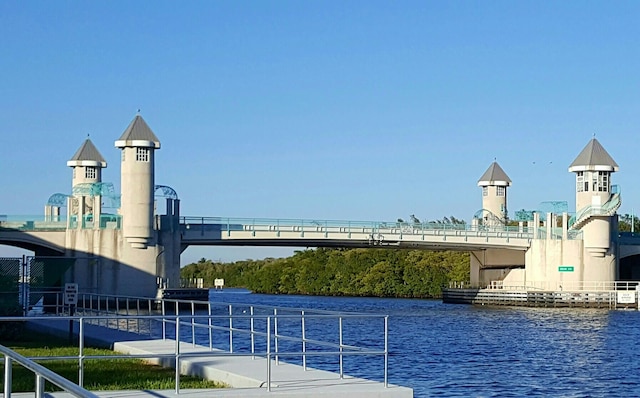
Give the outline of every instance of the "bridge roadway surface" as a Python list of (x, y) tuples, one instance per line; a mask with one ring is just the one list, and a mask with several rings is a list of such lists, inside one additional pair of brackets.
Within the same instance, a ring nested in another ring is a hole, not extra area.
[[(182, 251), (190, 246), (272, 246), (305, 247), (388, 247), (439, 250), (458, 250), (505, 249), (526, 251), (535, 237), (532, 231), (526, 228), (510, 227), (475, 227), (467, 225), (429, 223), (425, 224), (417, 224), (390, 222), (344, 221), (287, 219), (262, 219), (207, 217), (181, 217), (178, 226)], [(6, 244), (29, 248), (44, 248), (56, 253), (66, 253), (66, 221), (60, 220), (54, 222), (22, 219), (2, 222), (0, 226), (0, 244)], [(174, 227), (162, 225), (162, 229)]]
[[(179, 394), (175, 395), (175, 390), (167, 390), (91, 391), (98, 396), (120, 398), (155, 397), (190, 398), (213, 397), (276, 397), (365, 398), (413, 398), (413, 389), (390, 384), (385, 388), (383, 383), (345, 375), (342, 380), (337, 373), (309, 368), (305, 371), (301, 366), (286, 363), (280, 360), (279, 365), (275, 365), (275, 360), (271, 359), (271, 392), (266, 390), (267, 370), (267, 358), (244, 356), (215, 356), (215, 353), (224, 353), (218, 350), (213, 352), (213, 356), (188, 357), (181, 360), (181, 373), (197, 376), (226, 383), (233, 388), (207, 389), (180, 389)], [(175, 341), (158, 339), (148, 340), (138, 334), (115, 330), (93, 325), (85, 325), (86, 343), (102, 346), (111, 346), (114, 350), (129, 354), (142, 354), (151, 356), (155, 354), (175, 354)], [(44, 320), (30, 321), (28, 328), (39, 329), (45, 328), (62, 336), (67, 336), (69, 328), (68, 320)], [(180, 354), (203, 353), (211, 353), (208, 347), (194, 346), (190, 343), (180, 342)], [(45, 394), (50, 397), (62, 398), (73, 397), (70, 393), (56, 392)], [(174, 367), (174, 358), (159, 358), (163, 366)], [(33, 397), (33, 393), (13, 393), (12, 397)]]

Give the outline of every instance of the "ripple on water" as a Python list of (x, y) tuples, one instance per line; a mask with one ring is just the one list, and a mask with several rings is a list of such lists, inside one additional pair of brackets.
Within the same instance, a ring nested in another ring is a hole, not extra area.
[[(439, 301), (363, 298), (287, 296), (244, 294), (220, 299), (226, 301), (305, 308), (380, 313), (389, 315), (389, 381), (393, 383), (413, 388), (415, 397), (627, 397), (640, 396), (640, 353), (637, 349), (640, 339), (640, 312), (578, 309), (524, 308), (497, 308), (444, 304)], [(345, 362), (345, 372), (360, 376), (369, 376), (381, 380), (383, 364), (379, 358), (354, 357)], [(379, 344), (373, 337), (379, 325), (357, 324), (359, 332), (353, 338), (360, 336), (366, 343)], [(327, 333), (320, 324), (318, 333)], [(336, 366), (328, 361), (323, 366)]]

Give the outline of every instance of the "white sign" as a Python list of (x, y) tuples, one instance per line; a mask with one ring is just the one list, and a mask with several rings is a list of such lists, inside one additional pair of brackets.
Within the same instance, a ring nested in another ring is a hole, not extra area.
[(222, 288), (224, 285), (224, 279), (218, 278), (214, 280), (214, 287), (219, 288), (217, 287)]
[(635, 303), (636, 293), (635, 291), (621, 291), (617, 292), (617, 303), (624, 304), (631, 304)]
[(66, 283), (64, 289), (64, 304), (67, 305), (77, 305), (78, 297), (78, 284), (76, 283)]

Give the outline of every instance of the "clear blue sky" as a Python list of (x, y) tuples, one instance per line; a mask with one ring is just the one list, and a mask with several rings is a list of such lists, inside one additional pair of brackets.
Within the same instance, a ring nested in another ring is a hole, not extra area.
[[(612, 180), (623, 189), (622, 214), (640, 209), (638, 137), (640, 118), (640, 1), (329, 1), (0, 1), (0, 214), (40, 214), (51, 193), (71, 191), (71, 169), (65, 165), (88, 134), (109, 163), (102, 179), (119, 185), (119, 154), (114, 143), (139, 109), (163, 144), (156, 157), (156, 183), (172, 186), (182, 199), (182, 215), (365, 220), (393, 220), (413, 214), (426, 221), (452, 215), (468, 221), (481, 206), (481, 192), (475, 183), (495, 157), (514, 182), (508, 192), (510, 215), (520, 209), (536, 209), (541, 201), (566, 200), (574, 208), (574, 176), (566, 169), (594, 134), (621, 167)], [(278, 255), (292, 250), (196, 248), (183, 253), (183, 263), (205, 258), (230, 260)]]

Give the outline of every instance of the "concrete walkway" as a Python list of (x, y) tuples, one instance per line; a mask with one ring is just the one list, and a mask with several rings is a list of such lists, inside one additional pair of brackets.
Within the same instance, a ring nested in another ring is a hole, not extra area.
[[(180, 353), (185, 355), (196, 353), (207, 356), (187, 357), (181, 360), (181, 373), (199, 376), (206, 379), (220, 381), (234, 388), (214, 390), (216, 396), (265, 396), (270, 395), (308, 397), (413, 397), (413, 389), (391, 385), (385, 388), (383, 383), (364, 379), (345, 376), (342, 380), (336, 373), (309, 368), (305, 371), (301, 366), (290, 364), (280, 361), (279, 365), (275, 365), (275, 360), (271, 359), (271, 392), (267, 392), (267, 358), (244, 356), (229, 356), (223, 351), (210, 351), (207, 347), (197, 346), (187, 343), (180, 343)], [(114, 350), (125, 353), (141, 355), (166, 354), (175, 354), (175, 340), (150, 340), (143, 341), (118, 342), (114, 344)], [(164, 358), (153, 362), (173, 367), (174, 358)]]
[[(267, 358), (244, 356), (230, 356), (224, 351), (216, 350), (210, 351), (208, 347), (198, 346), (182, 342), (180, 346), (181, 355), (188, 355), (181, 359), (181, 374), (193, 375), (225, 383), (232, 388), (212, 389), (180, 390), (179, 396), (188, 398), (195, 397), (265, 397), (271, 396), (337, 398), (409, 398), (413, 397), (413, 389), (389, 384), (387, 388), (381, 382), (346, 376), (342, 380), (337, 373), (308, 368), (305, 372), (302, 366), (285, 363), (281, 360), (278, 366), (271, 359), (271, 392), (267, 391)], [(87, 338), (122, 353), (154, 356), (166, 354), (175, 355), (175, 340), (142, 340), (144, 336), (111, 330), (103, 327), (92, 326), (84, 328)], [(133, 391), (92, 391), (102, 397), (176, 397), (175, 390), (145, 391)], [(68, 321), (57, 321), (51, 320), (31, 322), (31, 327), (39, 328), (46, 327), (49, 331), (68, 332)], [(148, 361), (174, 368), (175, 358), (152, 359)], [(58, 392), (46, 394), (51, 397), (72, 397), (69, 393)], [(32, 397), (33, 393), (13, 393), (12, 397)], [(189, 355), (197, 352), (198, 357), (189, 357)]]

